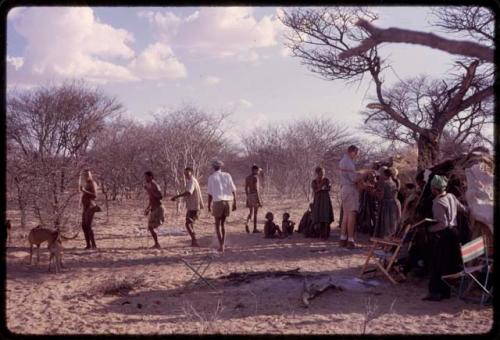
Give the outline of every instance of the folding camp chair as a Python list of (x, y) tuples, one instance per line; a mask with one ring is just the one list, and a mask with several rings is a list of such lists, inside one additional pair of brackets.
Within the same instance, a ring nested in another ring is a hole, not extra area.
[[(488, 253), (486, 250), (486, 244), (483, 236), (481, 236), (461, 246), (461, 253), (463, 268), (463, 270), (457, 273), (441, 276), (442, 280), (453, 289), (455, 289), (450, 283), (445, 280), (450, 279), (460, 279), (460, 285), (458, 291), (459, 298), (463, 298), (465, 292), (470, 289), (464, 290), (465, 279), (468, 278), (472, 279), (471, 284), (476, 283), (482, 290), (482, 292), (480, 304), (483, 306), (485, 295), (492, 297), (492, 289), (488, 290), (487, 288), (489, 277), (493, 264), (488, 257)], [(476, 273), (480, 273), (486, 268), (486, 275), (484, 283), (482, 283), (473, 275)], [(465, 266), (469, 264), (477, 259), (481, 264)]]
[[(402, 260), (408, 257), (409, 250), (414, 234), (409, 232), (418, 226), (422, 226), (436, 221), (426, 218), (414, 224), (407, 224), (400, 228), (393, 236), (385, 238), (370, 238), (372, 245), (368, 253), (365, 263), (362, 268), (359, 276), (361, 277), (366, 274), (375, 272), (379, 270), (394, 284), (398, 283), (391, 274), (391, 272), (395, 272), (403, 280), (407, 279), (402, 269)], [(375, 268), (367, 269), (371, 259), (374, 259)]]
[[(412, 226), (411, 224), (408, 224), (403, 227), (394, 236), (386, 238), (376, 238), (374, 237), (370, 238), (372, 245), (369, 251), (364, 265), (360, 273), (360, 277), (368, 273), (376, 272), (378, 269), (394, 284), (398, 283), (391, 274), (391, 271), (395, 271), (403, 280), (407, 278), (396, 263), (402, 256), (401, 252), (403, 245), (407, 246), (409, 242), (405, 242), (406, 237)], [(367, 269), (371, 259), (374, 259), (375, 268), (371, 269)]]
[[(189, 281), (188, 280), (188, 285), (193, 285), (197, 283), (200, 279), (202, 281), (210, 287), (214, 289), (216, 288), (206, 280), (203, 276), (208, 269), (215, 257), (216, 256), (212, 255), (204, 258), (199, 262), (197, 266), (194, 265), (189, 263), (185, 260), (181, 258), (181, 260), (186, 267), (188, 267), (193, 273)], [(198, 276), (198, 280), (194, 280), (197, 278)]]

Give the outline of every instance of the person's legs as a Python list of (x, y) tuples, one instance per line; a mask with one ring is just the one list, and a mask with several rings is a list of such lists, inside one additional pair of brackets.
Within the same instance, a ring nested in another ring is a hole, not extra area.
[(186, 220), (185, 225), (187, 231), (191, 238), (192, 244), (191, 242), (191, 246), (197, 246), (197, 243), (194, 231), (193, 224), (190, 220)]
[(157, 235), (154, 229), (156, 228), (151, 225), (149, 227), (148, 225), (148, 230), (149, 230), (153, 238), (154, 242), (154, 244), (152, 248), (160, 248), (160, 244), (159, 244)]
[(161, 213), (161, 207), (159, 207), (152, 210), (150, 211), (148, 219), (148, 228), (153, 238), (154, 242), (154, 244), (152, 248), (160, 248), (160, 244), (159, 244), (157, 235), (155, 231), (155, 227), (156, 229), (161, 223), (160, 218), (161, 220), (161, 216), (158, 215)]
[(95, 210), (93, 209), (89, 209), (88, 216), (88, 234), (90, 242), (92, 248), (97, 248), (96, 245), (94, 235), (92, 228), (93, 217), (95, 213)]
[(430, 278), (428, 286), (429, 294), (424, 300), (438, 301), (443, 298), (443, 293), (441, 276), (442, 258), (440, 258), (441, 235), (439, 233), (434, 233), (431, 237), (431, 255), (432, 260), (430, 261), (429, 266)]
[(349, 243), (350, 242), (354, 242), (354, 227), (355, 229), (357, 211), (349, 211), (348, 214), (347, 233)]
[(249, 213), (246, 220), (245, 227), (247, 233), (251, 233), (250, 232), (248, 224), (252, 217), (253, 213), (253, 208), (251, 207), (249, 207)]
[(89, 232), (89, 237), (91, 245), (91, 247), (95, 249), (97, 248), (96, 245), (93, 231), (91, 226), (90, 225)]
[(341, 223), (340, 240), (339, 245), (342, 247), (346, 246), (347, 242), (348, 219), (348, 215), (344, 209), (344, 204), (342, 204), (342, 209), (343, 211), (342, 216)]
[(221, 223), (221, 219), (217, 217), (215, 217), (215, 226), (216, 234), (218, 239), (219, 245), (219, 251), (222, 251), (223, 247), (223, 243), (222, 234), (220, 229)]
[(199, 246), (197, 242), (195, 233), (194, 228), (194, 222), (197, 218), (198, 214), (198, 211), (192, 210), (187, 212), (185, 225), (189, 235), (190, 235), (192, 241), (191, 246), (195, 247)]
[(253, 216), (254, 221), (252, 222), (254, 222), (254, 226), (253, 233), (254, 233), (258, 232), (257, 227), (257, 221), (258, 207), (256, 207), (258, 206), (254, 207)]
[(88, 218), (88, 209), (84, 209), (82, 215), (82, 228), (84, 235), (86, 243), (86, 245), (85, 249), (90, 249), (91, 247), (90, 239), (89, 235)]
[(222, 242), (222, 249), (224, 249), (225, 241), (225, 224), (226, 216), (223, 216), (221, 219), (220, 224), (221, 228)]

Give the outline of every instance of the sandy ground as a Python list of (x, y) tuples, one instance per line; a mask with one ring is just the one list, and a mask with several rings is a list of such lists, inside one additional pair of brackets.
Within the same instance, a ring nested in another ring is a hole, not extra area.
[[(420, 299), (427, 294), (427, 280), (411, 277), (404, 283), (393, 286), (381, 276), (376, 276), (371, 287), (358, 283), (355, 279), (365, 258), (367, 239), (360, 236), (361, 249), (347, 250), (337, 246), (338, 230), (336, 221), (329, 241), (307, 239), (298, 233), (286, 239), (266, 240), (262, 234), (245, 234), (243, 223), (247, 211), (242, 205), (230, 216), (227, 228), (227, 251), (221, 255), (214, 250), (217, 245), (210, 216), (205, 211), (196, 226), (201, 248), (190, 248), (188, 234), (160, 236), (161, 250), (147, 249), (154, 244), (150, 236), (145, 236), (145, 218), (141, 214), (144, 203), (130, 201), (112, 205), (108, 219), (104, 211), (96, 216), (94, 229), (99, 250), (93, 251), (83, 250), (84, 242), (81, 232), (77, 239), (65, 242), (63, 273), (48, 273), (48, 251), (43, 245), (39, 266), (29, 264), (28, 240), (22, 237), (29, 231), (16, 229), (15, 212), (7, 211), (14, 223), (11, 243), (7, 250), (6, 322), (10, 332), (22, 334), (138, 334), (207, 333), (240, 334), (270, 333), (277, 334), (362, 334), (364, 324), (366, 333), (385, 334), (426, 334), (486, 333), (492, 326), (492, 309), (452, 298), (442, 302), (425, 302)], [(220, 278), (232, 272), (296, 269), (304, 273), (330, 276), (343, 290), (328, 290), (312, 301), (308, 309), (300, 302), (304, 279), (291, 277), (265, 278), (240, 284)], [(291, 212), (292, 220), (298, 222), (307, 204), (299, 201), (269, 199), (264, 210), (272, 210), (278, 217), (286, 210)], [(192, 278), (192, 272), (181, 262), (181, 258), (196, 266), (208, 257), (214, 257), (205, 274), (213, 288)], [(183, 226), (183, 214), (175, 216), (172, 203), (168, 202), (166, 230)], [(131, 291), (105, 295), (106, 288), (119, 283), (130, 283)]]

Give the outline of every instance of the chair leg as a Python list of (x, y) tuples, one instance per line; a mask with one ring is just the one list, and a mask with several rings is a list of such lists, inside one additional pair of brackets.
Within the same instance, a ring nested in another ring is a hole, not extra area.
[(480, 286), (484, 293), (485, 293), (491, 296), (491, 294), (485, 287), (484, 285), (479, 282), (480, 281), (476, 279), (473, 275), (469, 273), (468, 275), (479, 285), (477, 286)]
[(369, 262), (372, 257), (373, 253), (375, 249), (375, 245), (373, 246), (372, 246), (369, 252), (366, 260), (363, 266), (359, 275), (359, 277), (362, 277), (365, 272), (366, 268), (367, 267)]
[(384, 274), (393, 284), (397, 284), (397, 281), (392, 278), (392, 277), (389, 273), (380, 263), (376, 263), (376, 264), (379, 268)]

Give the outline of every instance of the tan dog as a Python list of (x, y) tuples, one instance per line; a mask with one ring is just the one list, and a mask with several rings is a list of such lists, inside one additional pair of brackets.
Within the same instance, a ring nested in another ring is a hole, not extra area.
[(41, 227), (42, 226), (37, 226), (31, 230), (28, 236), (28, 240), (30, 244), (30, 264), (32, 264), (33, 245), (36, 245), (38, 249), (37, 252), (37, 264), (39, 263), (40, 255), (40, 246), (43, 242), (47, 242), (49, 251), (51, 251), (51, 249), (56, 250), (57, 246), (53, 243), (60, 243), (60, 249), (62, 249), (62, 244), (61, 239), (67, 240), (74, 239), (78, 236), (78, 231), (74, 237), (66, 237), (61, 234), (59, 230), (55, 230)]

